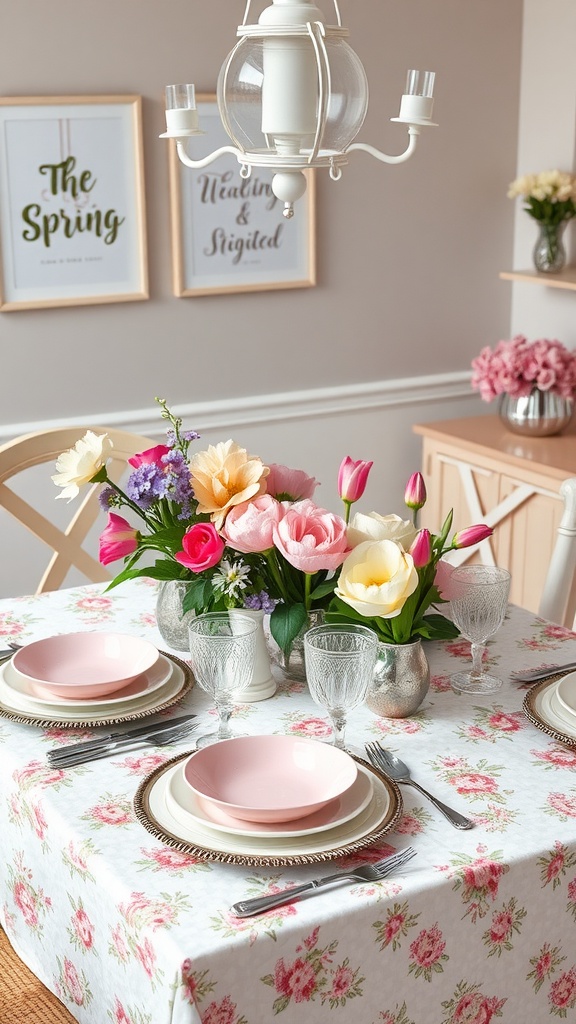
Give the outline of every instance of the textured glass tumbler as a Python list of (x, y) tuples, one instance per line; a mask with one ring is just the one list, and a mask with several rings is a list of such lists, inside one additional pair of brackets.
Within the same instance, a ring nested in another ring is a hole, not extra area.
[(307, 681), (312, 698), (321, 707), (328, 711), (332, 725), (334, 746), (344, 748), (346, 721), (347, 714), (364, 702), (372, 679), (378, 650), (378, 639), (376, 633), (367, 627), (335, 623), (327, 624), (310, 629), (304, 636), (304, 649)]
[(227, 612), (202, 613), (189, 623), (190, 658), (193, 671), (198, 684), (213, 698), (218, 712), (218, 731), (200, 737), (196, 743), (199, 748), (218, 741), (232, 738), (229, 721), (233, 711), (234, 695), (247, 687), (251, 679), (256, 648), (256, 632), (259, 624), (247, 616), (242, 616), (237, 612), (232, 616)]
[(503, 684), (500, 678), (483, 671), (482, 663), (487, 641), (500, 627), (504, 619), (507, 607), (511, 579), (509, 571), (494, 566), (470, 565), (455, 569), (450, 577), (451, 597), (450, 607), (451, 617), (462, 634), (472, 645), (472, 664), (470, 672), (460, 672), (451, 676), (451, 685), (455, 691), (473, 693), (488, 693), (497, 691)]

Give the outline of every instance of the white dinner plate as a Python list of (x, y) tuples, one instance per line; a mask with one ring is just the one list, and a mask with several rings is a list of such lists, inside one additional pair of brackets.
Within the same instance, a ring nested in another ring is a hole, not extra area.
[[(183, 824), (175, 818), (168, 806), (166, 795), (173, 775), (182, 769), (178, 762), (160, 773), (150, 787), (147, 796), (147, 806), (155, 824), (178, 841), (187, 843), (213, 854), (228, 854), (252, 857), (289, 857), (327, 853), (361, 841), (373, 832), (385, 827), (387, 816), (390, 809), (390, 793), (384, 782), (377, 774), (373, 774), (373, 794), (365, 810), (349, 821), (320, 833), (295, 837), (249, 836), (220, 832), (203, 824), (195, 823)], [(392, 820), (396, 821), (396, 815), (392, 815)]]
[(540, 716), (544, 723), (554, 730), (565, 735), (571, 739), (576, 739), (576, 720), (563, 707), (558, 700), (556, 694), (557, 682), (534, 694), (533, 704), (535, 713)]
[(576, 719), (576, 672), (571, 672), (559, 680), (555, 690), (557, 701), (562, 705), (574, 722)]
[(206, 827), (224, 834), (250, 837), (289, 838), (317, 834), (342, 825), (360, 815), (370, 803), (373, 793), (372, 772), (357, 764), (358, 774), (354, 783), (347, 792), (318, 811), (305, 817), (283, 823), (275, 822), (265, 823), (241, 821), (230, 816), (204, 801), (189, 788), (184, 777), (185, 761), (171, 777), (166, 787), (166, 801), (170, 813), (184, 827)]
[(0, 708), (12, 715), (21, 715), (35, 724), (40, 724), (44, 721), (55, 721), (67, 724), (76, 724), (81, 723), (94, 724), (132, 717), (139, 717), (147, 713), (152, 713), (176, 696), (184, 686), (187, 674), (177, 663), (169, 659), (171, 664), (171, 672), (166, 682), (160, 685), (153, 693), (131, 699), (121, 706), (113, 705), (108, 709), (106, 703), (97, 707), (82, 701), (82, 708), (69, 708), (60, 704), (44, 704), (41, 708), (30, 699), (17, 692), (5, 682), (5, 677), (10, 666), (0, 667)]
[(113, 707), (126, 704), (135, 698), (145, 697), (154, 692), (168, 680), (172, 671), (172, 662), (160, 653), (158, 659), (151, 668), (137, 677), (134, 681), (111, 696), (86, 700), (68, 700), (54, 695), (51, 700), (37, 695), (31, 691), (31, 685), (14, 666), (11, 661), (4, 666), (3, 679), (6, 686), (25, 698), (32, 704), (42, 708), (47, 706), (51, 708), (59, 707), (85, 709)]

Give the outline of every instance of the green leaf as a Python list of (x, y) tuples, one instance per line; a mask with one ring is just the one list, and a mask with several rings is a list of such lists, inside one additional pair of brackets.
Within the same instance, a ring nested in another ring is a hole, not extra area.
[(274, 608), (270, 618), (270, 630), (274, 639), (283, 652), (288, 656), (295, 638), (306, 623), (308, 617), (304, 604), (294, 604), (290, 605), (280, 604)]
[(169, 561), (161, 561), (152, 566), (143, 567), (138, 569), (126, 568), (115, 577), (107, 587), (105, 592), (109, 591), (121, 583), (135, 578), (144, 577), (162, 581), (176, 579), (181, 579), (181, 567), (176, 563)]
[(336, 582), (333, 578), (332, 580), (326, 580), (318, 585), (311, 591), (310, 598), (314, 601), (318, 601), (322, 598), (332, 593)]
[(200, 576), (190, 582), (186, 591), (183, 601), (183, 612), (194, 611), (199, 614), (207, 610), (211, 605), (211, 600), (213, 593), (210, 578)]

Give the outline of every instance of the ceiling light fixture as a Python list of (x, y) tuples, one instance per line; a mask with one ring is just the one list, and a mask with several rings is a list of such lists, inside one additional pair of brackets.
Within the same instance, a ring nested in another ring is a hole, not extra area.
[(228, 152), (238, 157), (241, 178), (249, 179), (253, 167), (267, 168), (273, 172), (272, 191), (284, 204), (284, 217), (293, 217), (293, 203), (307, 191), (304, 171), (311, 168), (328, 168), (331, 179), (338, 181), (352, 151), (361, 150), (384, 162), (394, 164), (407, 160), (413, 153), (422, 126), (432, 125), (434, 72), (409, 70), (399, 116), (391, 119), (408, 125), (409, 142), (405, 152), (392, 157), (369, 145), (353, 141), (362, 127), (368, 107), (368, 81), (361, 61), (345, 40), (349, 31), (342, 26), (337, 0), (333, 0), (337, 25), (326, 25), (321, 11), (312, 0), (274, 0), (261, 14), (256, 25), (247, 23), (252, 0), (247, 0), (244, 19), (237, 32), (239, 40), (224, 62), (218, 78), (217, 101), (223, 126), (234, 145), (221, 147), (203, 159), (193, 160), (186, 151), (187, 139), (202, 134), (196, 110), (194, 84), (166, 86), (166, 131), (162, 137), (175, 138), (179, 160), (193, 169), (201, 169)]

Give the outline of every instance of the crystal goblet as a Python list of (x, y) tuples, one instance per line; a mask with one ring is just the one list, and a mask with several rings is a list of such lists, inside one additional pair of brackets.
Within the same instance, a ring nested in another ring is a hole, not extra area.
[(464, 637), (471, 642), (472, 664), (470, 671), (459, 672), (451, 676), (451, 685), (455, 691), (470, 693), (493, 693), (502, 686), (502, 679), (483, 670), (482, 664), (487, 641), (500, 627), (504, 619), (507, 607), (511, 577), (507, 570), (494, 566), (470, 565), (456, 568), (450, 576), (450, 615)]
[(236, 612), (233, 616), (227, 611), (199, 614), (189, 623), (190, 660), (195, 677), (200, 687), (213, 698), (218, 714), (218, 731), (200, 737), (196, 743), (199, 748), (215, 742), (233, 737), (229, 723), (233, 710), (235, 693), (245, 689), (250, 682), (255, 654), (257, 622)]
[(314, 701), (328, 712), (332, 725), (334, 746), (344, 748), (346, 721), (347, 714), (364, 702), (373, 675), (378, 649), (378, 637), (374, 631), (362, 625), (335, 623), (312, 628), (304, 636), (306, 675), (311, 695)]

